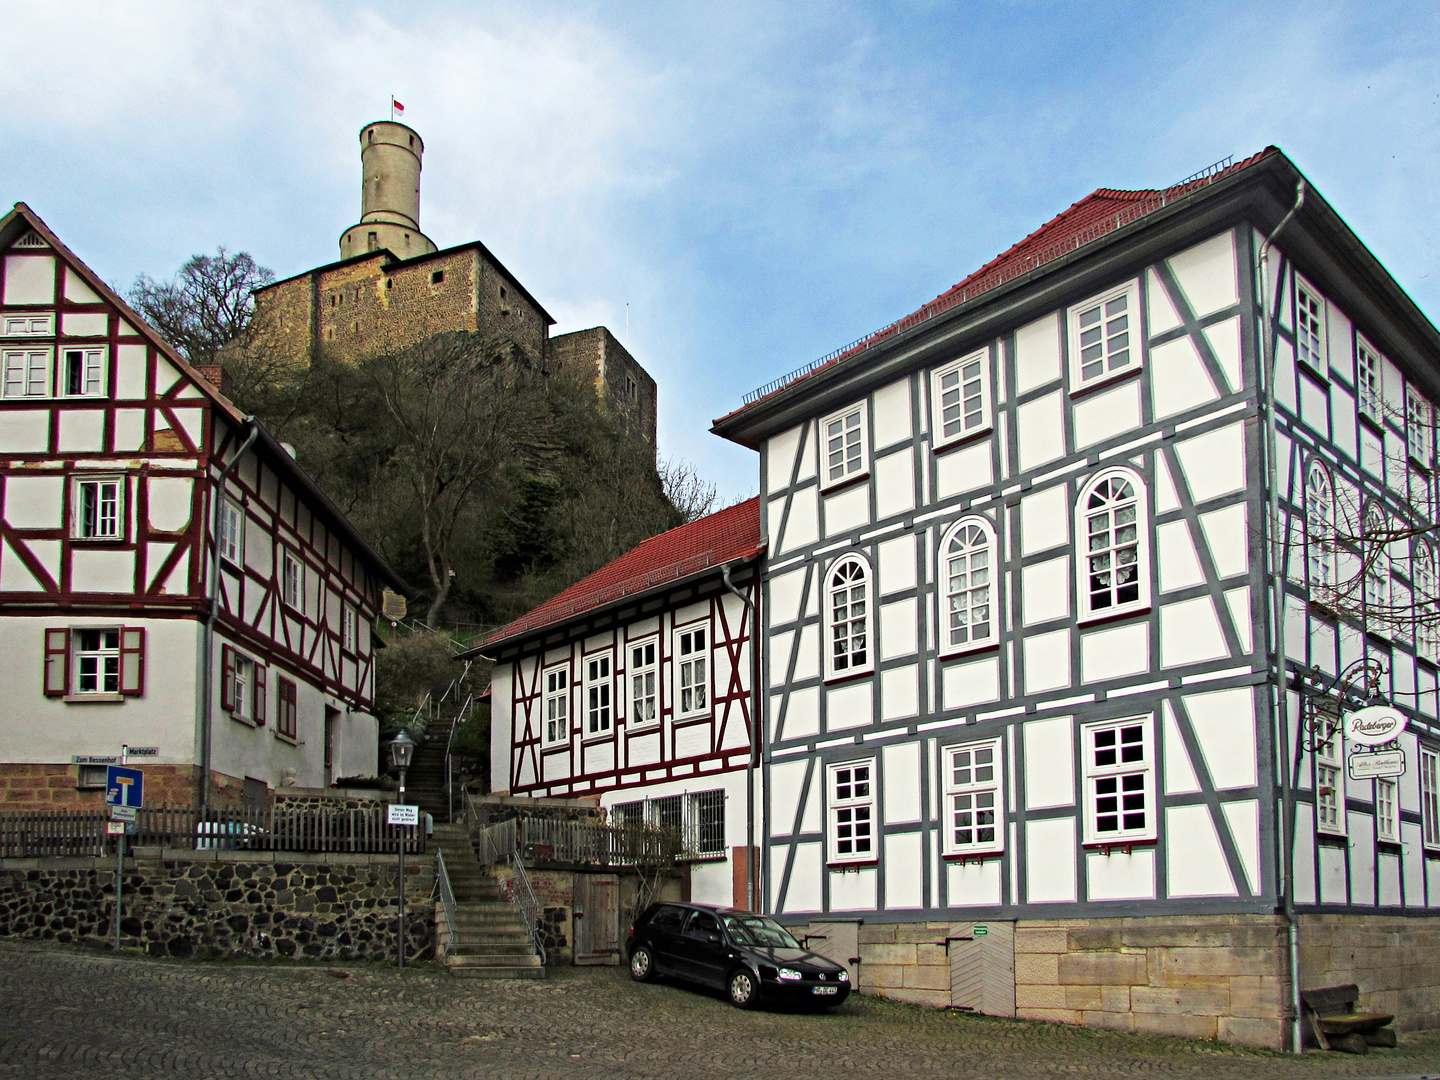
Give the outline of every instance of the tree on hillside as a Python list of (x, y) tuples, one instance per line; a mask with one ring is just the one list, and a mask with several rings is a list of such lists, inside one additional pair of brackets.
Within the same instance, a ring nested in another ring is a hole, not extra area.
[(716, 486), (700, 477), (693, 464), (678, 458), (670, 458), (659, 461), (658, 470), (664, 493), (686, 522), (694, 521), (717, 509), (718, 495)]
[(274, 281), (274, 272), (260, 265), (246, 252), (230, 253), (222, 245), (214, 256), (193, 255), (170, 281), (156, 281), (143, 273), (137, 277), (128, 294), (128, 302), (192, 364), (213, 364), (219, 348), (244, 335), (254, 310), (253, 291)]

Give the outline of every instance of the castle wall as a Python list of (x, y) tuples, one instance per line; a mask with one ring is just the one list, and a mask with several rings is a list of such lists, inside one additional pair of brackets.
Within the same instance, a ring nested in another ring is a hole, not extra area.
[(617, 420), (625, 432), (654, 446), (656, 435), (657, 387), (654, 380), (605, 326), (600, 326), (550, 338), (548, 344), (549, 354), (558, 365), (592, 379), (599, 399), (609, 414)]

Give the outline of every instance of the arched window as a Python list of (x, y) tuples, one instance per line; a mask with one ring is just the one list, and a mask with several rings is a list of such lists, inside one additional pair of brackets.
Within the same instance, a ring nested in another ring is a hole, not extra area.
[(943, 618), (942, 643), (944, 651), (958, 651), (993, 643), (996, 638), (995, 605), (995, 542), (990, 523), (982, 518), (968, 518), (957, 523), (945, 537), (940, 549)]
[(1306, 560), (1310, 589), (1322, 591), (1333, 589), (1335, 576), (1335, 549), (1333, 488), (1328, 471), (1322, 464), (1313, 461), (1307, 474), (1305, 502), (1307, 531)]
[(1097, 476), (1082, 490), (1078, 505), (1078, 530), (1085, 548), (1079, 576), (1081, 618), (1108, 616), (1142, 608), (1149, 602), (1148, 569), (1148, 528), (1143, 486), (1138, 476), (1126, 469)]
[(1364, 597), (1367, 614), (1371, 630), (1383, 630), (1393, 617), (1392, 604), (1392, 572), (1390, 546), (1386, 539), (1390, 529), (1388, 518), (1383, 511), (1373, 507), (1365, 514), (1364, 573)]
[(842, 557), (827, 572), (826, 598), (829, 647), (827, 661), (828, 674), (833, 677), (873, 670), (874, 652), (871, 633), (870, 600), (871, 585), (869, 567), (859, 556)]
[(1413, 571), (1413, 607), (1415, 619), (1415, 640), (1417, 651), (1421, 656), (1434, 661), (1440, 651), (1440, 598), (1437, 594), (1440, 584), (1437, 574), (1434, 550), (1429, 543), (1418, 539), (1414, 546), (1412, 561)]

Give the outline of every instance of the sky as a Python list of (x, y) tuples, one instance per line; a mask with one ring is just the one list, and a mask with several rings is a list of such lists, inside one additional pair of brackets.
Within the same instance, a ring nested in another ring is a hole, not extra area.
[(729, 501), (758, 490), (757, 455), (709, 434), (710, 421), (738, 406), (746, 392), (909, 313), (1097, 187), (1155, 188), (1274, 143), (1287, 153), (1433, 320), (1440, 314), (1440, 277), (1433, 256), (1440, 224), (1440, 6), (1432, 3), (1030, 2), (636, 2), (184, 3), (172, 0), (53, 4), (0, 0), (0, 38), (11, 44), (0, 70), (0, 201), (26, 201), (82, 259), (122, 290), (142, 273), (168, 278), (191, 254), (243, 249), (283, 277), (338, 258), (338, 235), (359, 216), (359, 128), (388, 114), (392, 94), (426, 142), (420, 225), (440, 247), (481, 239), (557, 320), (553, 334), (606, 324), (659, 383), (659, 454), (688, 462)]

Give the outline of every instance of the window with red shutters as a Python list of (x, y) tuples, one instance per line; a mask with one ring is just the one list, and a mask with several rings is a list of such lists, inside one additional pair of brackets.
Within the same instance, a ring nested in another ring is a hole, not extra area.
[(297, 717), (297, 687), (293, 681), (281, 676), (278, 680), (277, 713), (277, 734), (290, 739), (296, 739), (298, 730)]

